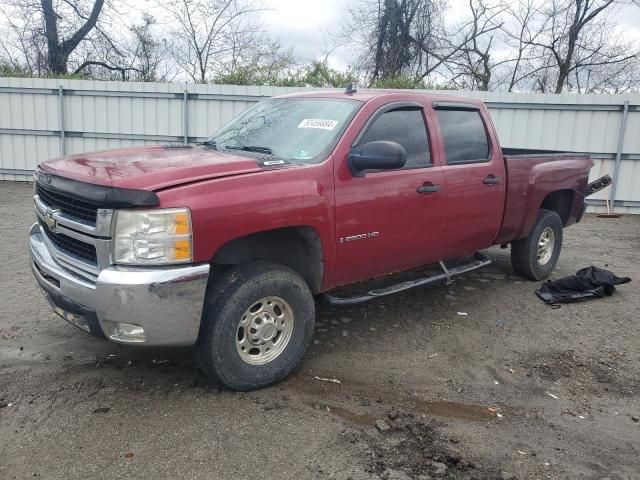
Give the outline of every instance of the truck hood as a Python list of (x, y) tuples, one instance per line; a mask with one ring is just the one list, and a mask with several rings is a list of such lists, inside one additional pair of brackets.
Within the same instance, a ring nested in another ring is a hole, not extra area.
[(260, 159), (218, 150), (208, 147), (197, 147), (189, 146), (169, 147), (156, 146), (128, 148), (64, 157), (47, 161), (40, 165), (40, 169), (48, 173), (89, 183), (116, 187), (147, 190), (154, 190), (200, 180), (259, 172), (270, 168), (264, 167)]

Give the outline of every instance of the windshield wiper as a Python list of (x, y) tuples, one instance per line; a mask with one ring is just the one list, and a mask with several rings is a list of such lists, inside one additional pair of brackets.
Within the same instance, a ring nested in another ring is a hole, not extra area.
[(214, 148), (217, 148), (216, 142), (213, 140), (207, 140), (200, 142), (196, 142), (197, 145), (202, 146), (206, 146)]
[(254, 146), (248, 145), (250, 146), (225, 146), (226, 149), (237, 150), (247, 151), (267, 154), (269, 155), (273, 155), (273, 152), (271, 148), (262, 146)]

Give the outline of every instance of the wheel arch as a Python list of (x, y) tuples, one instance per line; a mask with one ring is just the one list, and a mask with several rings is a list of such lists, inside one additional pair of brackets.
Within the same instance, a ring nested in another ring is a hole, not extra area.
[(222, 245), (214, 254), (211, 260), (212, 265), (225, 267), (238, 265), (257, 260), (264, 260), (283, 265), (298, 273), (305, 281), (314, 295), (320, 292), (324, 276), (324, 258), (322, 242), (319, 234), (315, 227), (302, 225), (284, 227), (252, 233), (231, 240)]
[(563, 226), (567, 226), (569, 222), (574, 201), (575, 192), (570, 189), (563, 189), (554, 191), (546, 195), (542, 201), (540, 208), (556, 212), (561, 218)]

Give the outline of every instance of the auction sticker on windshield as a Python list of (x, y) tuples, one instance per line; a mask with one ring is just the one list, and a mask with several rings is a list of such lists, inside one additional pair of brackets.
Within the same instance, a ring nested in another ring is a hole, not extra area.
[(339, 122), (335, 120), (317, 119), (303, 119), (300, 123), (297, 128), (312, 128), (330, 130), (334, 129)]

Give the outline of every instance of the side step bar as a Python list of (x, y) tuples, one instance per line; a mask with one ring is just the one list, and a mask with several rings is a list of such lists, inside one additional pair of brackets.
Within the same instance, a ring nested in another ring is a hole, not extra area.
[(441, 260), (439, 264), (443, 271), (442, 274), (424, 277), (378, 289), (372, 290), (363, 295), (348, 297), (338, 297), (326, 294), (324, 297), (327, 302), (332, 305), (352, 305), (366, 302), (373, 299), (401, 292), (412, 288), (437, 282), (444, 281), (447, 285), (452, 283), (452, 278), (471, 271), (476, 270), (492, 263), (491, 259), (480, 253), (474, 254), (475, 260), (467, 264), (450, 269), (447, 268)]

